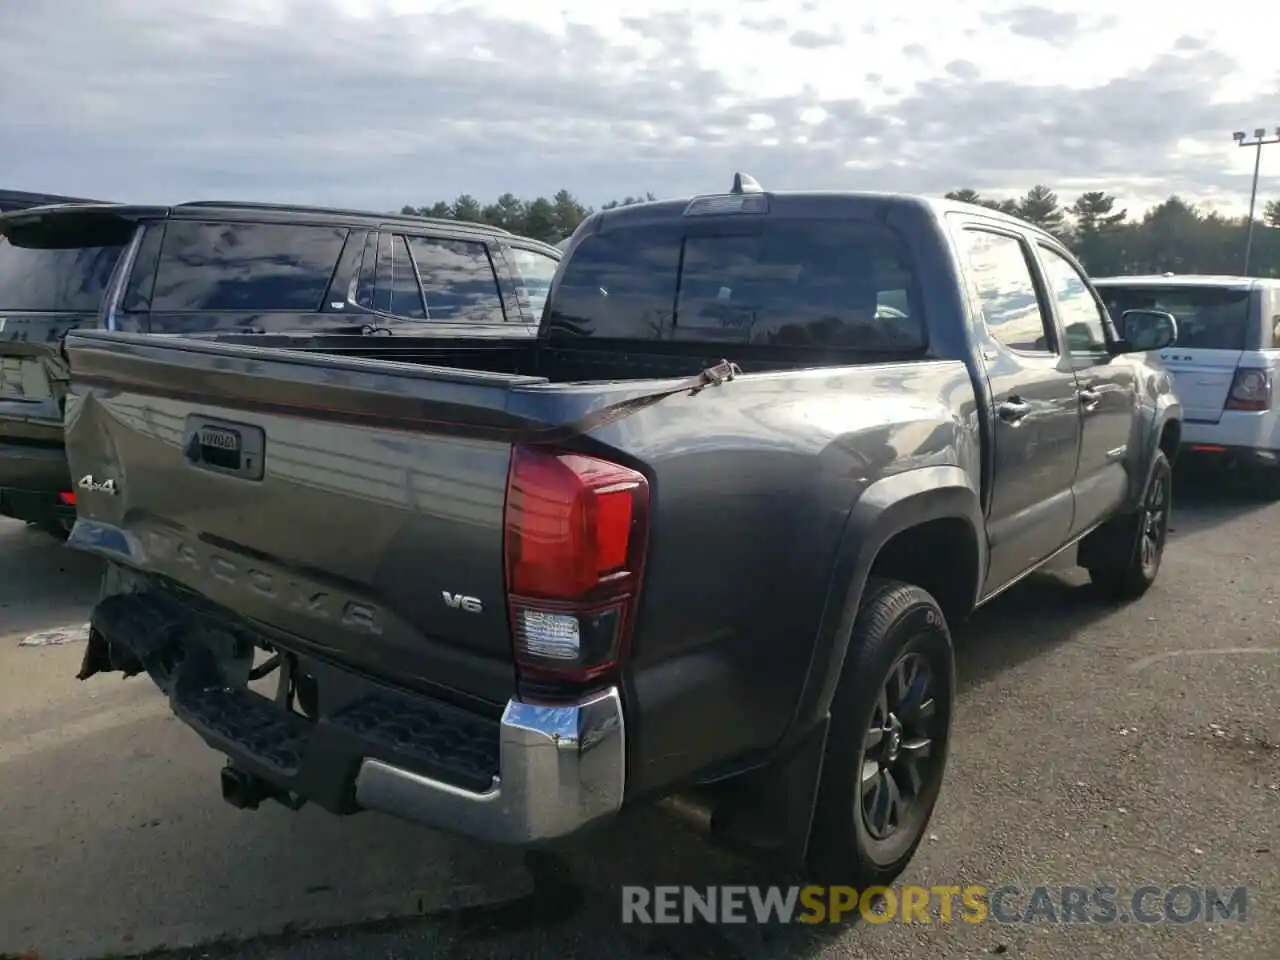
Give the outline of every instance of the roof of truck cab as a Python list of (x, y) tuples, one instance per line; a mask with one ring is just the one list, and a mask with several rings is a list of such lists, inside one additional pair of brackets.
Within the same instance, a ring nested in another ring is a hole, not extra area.
[(1111, 285), (1175, 287), (1181, 286), (1214, 287), (1225, 289), (1248, 290), (1262, 284), (1270, 285), (1280, 282), (1273, 279), (1226, 275), (1176, 274), (1164, 275), (1154, 274), (1152, 275), (1114, 276), (1093, 279), (1095, 286)]
[[(912, 206), (932, 211), (937, 216), (953, 213), (977, 216), (1052, 239), (1052, 235), (1029, 221), (985, 206), (915, 194), (867, 191), (765, 191), (770, 200), (791, 208), (791, 213), (800, 217), (829, 218), (839, 215), (840, 206), (863, 207), (870, 203)], [(596, 214), (602, 224), (633, 219), (658, 221), (668, 218), (677, 219), (694, 199), (731, 195), (727, 192), (722, 194), (703, 194), (676, 199), (652, 201), (611, 208)]]
[(373, 228), (384, 226), (413, 230), (426, 227), (455, 234), (502, 238), (558, 256), (556, 248), (539, 240), (514, 234), (502, 228), (468, 221), (301, 205), (220, 201), (196, 201), (169, 206), (95, 203), (33, 207), (7, 215), (0, 214), (0, 230), (7, 224), (24, 222), (55, 215), (82, 216), (100, 214), (118, 216), (134, 220), (164, 218), (179, 220), (210, 219), (279, 223), (318, 224)]

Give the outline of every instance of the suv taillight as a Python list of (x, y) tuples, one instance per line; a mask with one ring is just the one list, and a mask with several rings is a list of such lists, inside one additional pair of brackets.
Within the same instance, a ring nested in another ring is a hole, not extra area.
[(504, 519), (504, 548), (508, 602), (516, 665), (522, 678), (581, 683), (614, 673), (628, 650), (638, 600), (648, 539), (649, 484), (636, 470), (590, 456), (515, 445), (510, 463)]
[(1272, 377), (1270, 369), (1254, 368), (1238, 368), (1235, 373), (1226, 405), (1226, 410), (1241, 411), (1266, 411), (1272, 408)]

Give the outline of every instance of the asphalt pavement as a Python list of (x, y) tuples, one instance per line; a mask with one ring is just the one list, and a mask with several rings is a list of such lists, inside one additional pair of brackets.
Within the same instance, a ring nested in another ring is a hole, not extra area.
[(218, 758), (168, 714), (145, 679), (76, 681), (84, 622), (97, 585), (97, 565), (16, 524), (0, 523), (0, 957), (32, 952), (44, 960), (138, 954), (174, 947), (170, 956), (273, 960), (531, 958), (601, 960), (735, 958), (972, 957), (1085, 958), (1280, 957), (1280, 617), (1275, 588), (1280, 561), (1280, 508), (1213, 486), (1184, 489), (1160, 580), (1143, 601), (1119, 608), (1099, 602), (1073, 567), (1036, 576), (990, 605), (957, 633), (961, 693), (946, 784), (930, 833), (901, 884), (1019, 888), (1008, 904), (1023, 910), (1034, 887), (1116, 887), (1122, 908), (1137, 888), (1247, 889), (1247, 920), (1086, 923), (944, 923), (860, 922), (835, 926), (622, 925), (620, 886), (767, 882), (759, 868), (709, 846), (658, 811), (641, 811), (568, 850), (532, 855), (474, 845), (370, 814), (339, 820), (313, 810), (236, 812), (217, 796)]

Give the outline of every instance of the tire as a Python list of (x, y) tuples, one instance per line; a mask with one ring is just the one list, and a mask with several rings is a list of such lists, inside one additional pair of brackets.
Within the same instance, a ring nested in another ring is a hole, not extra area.
[(1158, 575), (1167, 539), (1169, 516), (1172, 503), (1172, 470), (1164, 451), (1157, 450), (1149, 470), (1141, 504), (1137, 511), (1111, 521), (1100, 541), (1092, 547), (1090, 560), (1086, 567), (1093, 585), (1109, 599), (1125, 601), (1137, 599), (1146, 593)]
[[(887, 886), (905, 870), (925, 834), (941, 788), (946, 763), (955, 691), (955, 666), (950, 631), (936, 601), (922, 588), (895, 581), (873, 580), (868, 583), (851, 635), (850, 644), (832, 705), (831, 720), (810, 841), (811, 865), (824, 882), (851, 886), (861, 891), (871, 886)], [(881, 836), (891, 781), (910, 802), (898, 811), (896, 829)], [(900, 679), (912, 676), (926, 682), (918, 695), (912, 692), (895, 705)], [(920, 778), (909, 774), (913, 766)]]

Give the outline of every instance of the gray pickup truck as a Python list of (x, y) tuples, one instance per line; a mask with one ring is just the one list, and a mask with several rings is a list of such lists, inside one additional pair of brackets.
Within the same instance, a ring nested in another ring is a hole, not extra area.
[(594, 214), (577, 230), (553, 279), (537, 341), (480, 347), (372, 338), (342, 355), (106, 331), (72, 332), (66, 426), (79, 514), (68, 543), (109, 561), (81, 673), (149, 673), (180, 718), (226, 758), (220, 788), (237, 807), (312, 802), (339, 815), (372, 809), (483, 840), (527, 846), (573, 835), (634, 805), (662, 799), (704, 813), (713, 837), (860, 886), (891, 881), (912, 858), (940, 792), (955, 696), (951, 626), (1070, 546), (1098, 588), (1116, 599), (1140, 596), (1158, 575), (1166, 533), (1181, 412), (1164, 373), (1127, 345), (1171, 342), (1177, 325), (1169, 315), (1136, 310), (1120, 318), (1123, 340), (1078, 265), (1057, 240), (1025, 223), (983, 208), (895, 195), (766, 192), (740, 174), (728, 194), (642, 204)]

